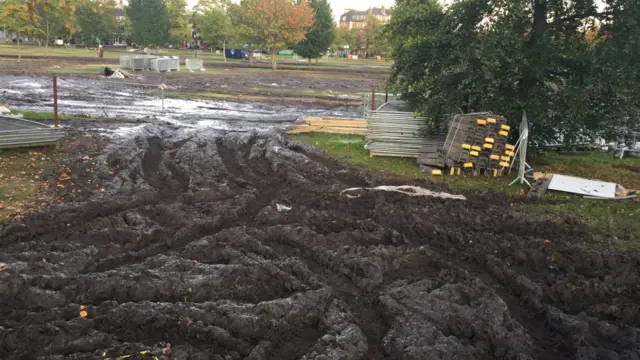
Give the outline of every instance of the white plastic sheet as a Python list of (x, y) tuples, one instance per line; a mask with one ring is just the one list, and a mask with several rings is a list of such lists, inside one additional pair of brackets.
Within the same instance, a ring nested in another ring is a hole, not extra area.
[(404, 194), (408, 196), (426, 196), (449, 199), (462, 200), (466, 200), (466, 197), (462, 195), (455, 195), (444, 192), (437, 192), (415, 186), (409, 186), (407, 185), (403, 186), (380, 186), (372, 188), (350, 188), (343, 190), (340, 194), (349, 198), (357, 198), (361, 195), (351, 195), (347, 193), (360, 190), (377, 191), (385, 191), (396, 192)]
[(603, 198), (616, 198), (616, 183), (599, 181), (563, 175), (554, 174), (548, 189), (558, 191)]

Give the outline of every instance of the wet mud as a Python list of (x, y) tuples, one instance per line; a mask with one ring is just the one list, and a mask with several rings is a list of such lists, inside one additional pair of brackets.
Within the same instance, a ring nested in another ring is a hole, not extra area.
[(103, 179), (105, 192), (27, 216), (21, 221), (0, 223), (0, 261), (8, 266), (0, 275), (0, 353), (3, 359), (95, 359), (104, 354), (111, 358), (146, 350), (163, 359), (346, 359), (639, 359), (640, 312), (639, 255), (589, 251), (579, 246), (592, 236), (589, 229), (571, 221), (560, 223), (518, 216), (511, 211), (511, 200), (498, 196), (469, 193), (464, 201), (365, 191), (356, 199), (339, 195), (344, 188), (381, 185), (381, 180), (326, 158), (323, 154), (275, 133), (187, 133), (159, 126), (148, 126), (136, 137), (112, 143), (99, 160), (110, 167)]

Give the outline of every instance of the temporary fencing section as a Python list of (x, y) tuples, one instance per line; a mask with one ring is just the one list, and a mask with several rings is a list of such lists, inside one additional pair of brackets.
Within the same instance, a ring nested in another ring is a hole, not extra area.
[(373, 93), (365, 97), (363, 113), (367, 122), (367, 146), (371, 156), (418, 157), (420, 153), (420, 149), (426, 146), (437, 146), (441, 147), (444, 142), (444, 133), (426, 137), (421, 135), (421, 129), (425, 123), (426, 119), (416, 115), (408, 109), (406, 103), (399, 101), (395, 95), (379, 94)]
[[(79, 117), (98, 117), (136, 119), (164, 115), (164, 89), (162, 85), (136, 83), (122, 79), (101, 79), (89, 82), (76, 79), (57, 78), (57, 86), (51, 93), (57, 106), (59, 113), (67, 116), (72, 115)], [(37, 107), (29, 110), (49, 112), (53, 109)]]
[(0, 116), (0, 149), (17, 147), (40, 146), (55, 144), (60, 139), (64, 136), (64, 132), (60, 131), (57, 127), (23, 119), (11, 117)]

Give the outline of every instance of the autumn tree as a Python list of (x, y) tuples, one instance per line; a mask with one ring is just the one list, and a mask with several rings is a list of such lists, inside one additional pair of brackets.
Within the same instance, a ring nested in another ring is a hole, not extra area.
[(36, 13), (38, 16), (38, 27), (41, 31), (42, 40), (46, 47), (59, 37), (63, 37), (68, 38), (76, 32), (76, 18), (75, 14), (76, 6), (76, 2), (72, 0), (36, 0)]
[(314, 12), (314, 20), (313, 24), (306, 33), (306, 38), (296, 45), (294, 49), (297, 54), (308, 59), (310, 63), (312, 57), (316, 59), (324, 54), (333, 42), (336, 36), (336, 26), (333, 17), (331, 7), (327, 0), (311, 0), (310, 5)]
[(241, 0), (239, 7), (239, 13), (240, 17), (236, 16), (236, 24), (241, 28), (241, 32), (246, 39), (269, 49), (271, 53), (272, 69), (277, 69), (276, 58), (277, 52), (288, 46), (294, 45), (305, 39), (307, 29), (313, 25), (313, 11), (305, 1), (295, 2), (291, 0)]
[(0, 3), (0, 23), (2, 27), (10, 32), (14, 32), (17, 36), (16, 43), (18, 47), (18, 62), (21, 62), (20, 43), (20, 35), (25, 34), (33, 36), (41, 32), (36, 25), (39, 19), (35, 12), (34, 3), (31, 7), (27, 2), (19, 0), (2, 0)]
[(180, 44), (191, 37), (191, 30), (189, 24), (189, 15), (187, 11), (187, 2), (184, 0), (166, 0), (166, 5), (168, 12), (171, 25), (169, 32), (171, 41), (175, 44)]
[[(445, 8), (436, 0), (397, 0), (389, 26), (389, 40), (393, 46), (394, 62), (392, 76), (397, 90), (416, 110), (429, 119), (426, 128), (432, 128), (460, 110), (469, 111), (489, 110), (504, 115), (517, 125), (525, 110), (532, 125), (532, 134), (538, 141), (563, 139), (569, 145), (579, 137), (604, 135), (624, 127), (637, 127), (640, 116), (640, 68), (637, 61), (640, 50), (640, 3), (636, 0), (597, 1), (593, 0), (568, 1), (558, 0), (457, 0)], [(601, 24), (597, 33), (586, 36), (586, 31), (597, 23)]]
[(170, 41), (169, 31), (171, 27), (168, 10), (164, 0), (130, 0), (129, 4), (126, 8), (126, 16), (130, 19), (132, 28), (131, 33), (132, 40), (139, 45), (148, 46), (158, 46), (166, 44)]

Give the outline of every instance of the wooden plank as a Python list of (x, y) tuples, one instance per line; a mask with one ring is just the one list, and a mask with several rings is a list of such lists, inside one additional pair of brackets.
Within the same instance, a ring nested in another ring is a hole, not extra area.
[(338, 127), (361, 128), (367, 128), (367, 121), (362, 121), (354, 120), (352, 121), (334, 120), (319, 119), (319, 120), (314, 119), (312, 120), (305, 120), (306, 123), (312, 126), (317, 126)]
[(374, 152), (370, 152), (370, 156), (372, 157), (376, 156), (385, 157), (397, 157), (412, 158), (416, 158), (419, 156), (417, 155), (412, 155), (402, 154), (390, 153)]
[(309, 126), (300, 126), (286, 131), (287, 134), (297, 134), (308, 133), (312, 132), (316, 130), (316, 128)]
[(312, 131), (317, 132), (332, 133), (341, 134), (362, 135), (366, 135), (366, 129), (354, 128), (334, 128), (324, 127), (322, 128), (317, 128)]
[(340, 134), (367, 135), (367, 128), (358, 128), (336, 127), (331, 127), (309, 126), (297, 126), (294, 128), (286, 131), (287, 134), (299, 134), (315, 132), (333, 133)]

